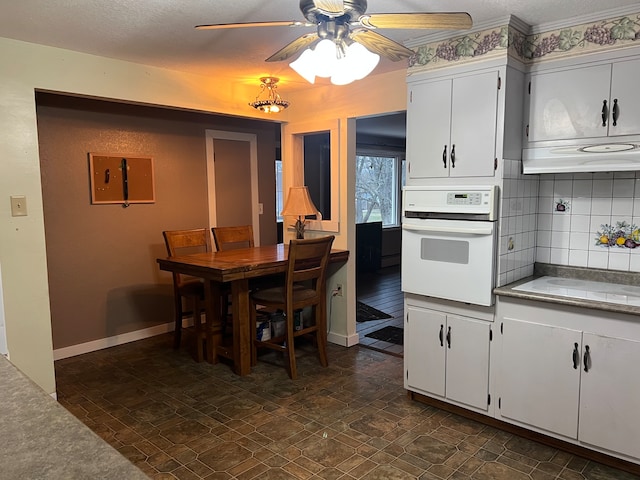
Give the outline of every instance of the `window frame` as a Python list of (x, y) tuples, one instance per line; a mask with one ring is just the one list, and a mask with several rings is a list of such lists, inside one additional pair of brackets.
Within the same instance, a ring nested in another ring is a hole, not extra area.
[[(383, 229), (397, 228), (401, 226), (402, 195), (403, 179), (406, 181), (406, 149), (389, 147), (390, 146), (381, 147), (373, 145), (356, 145), (356, 151), (355, 162), (357, 162), (357, 157), (373, 157), (394, 158), (396, 182), (395, 187), (395, 212), (396, 222), (392, 224), (383, 225)], [(358, 180), (356, 177), (355, 181), (357, 185)]]

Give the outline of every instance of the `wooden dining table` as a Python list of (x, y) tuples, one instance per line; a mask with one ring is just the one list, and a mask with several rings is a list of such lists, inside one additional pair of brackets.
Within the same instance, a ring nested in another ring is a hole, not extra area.
[[(249, 287), (249, 280), (283, 273), (287, 270), (288, 244), (269, 245), (216, 252), (197, 253), (156, 259), (161, 270), (202, 278), (205, 284), (206, 319), (207, 325), (207, 360), (214, 364), (218, 355), (232, 360), (234, 372), (239, 375), (248, 375), (251, 370), (251, 341)], [(233, 340), (230, 346), (222, 344), (215, 348), (210, 323), (219, 319), (221, 307), (220, 296), (220, 285), (227, 282), (231, 284)], [(331, 249), (329, 263), (347, 262), (349, 255), (349, 251)]]

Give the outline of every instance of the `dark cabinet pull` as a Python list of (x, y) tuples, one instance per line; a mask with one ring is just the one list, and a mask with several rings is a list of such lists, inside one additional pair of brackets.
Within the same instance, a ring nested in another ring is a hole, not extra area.
[(605, 127), (608, 114), (607, 104), (607, 100), (604, 100), (603, 103), (602, 111), (601, 115), (602, 119), (602, 126)]
[(444, 346), (443, 341), (443, 326), (441, 323), (439, 334), (439, 339), (441, 347)]
[(612, 113), (613, 122), (613, 126), (617, 126), (617, 120), (619, 116), (619, 112), (618, 99), (614, 99), (614, 103)]
[(444, 168), (447, 168), (447, 145), (444, 145), (444, 148), (442, 158), (444, 166)]
[(453, 144), (451, 150), (451, 156), (450, 154), (451, 160), (451, 167), (454, 168), (455, 168), (455, 144)]
[(450, 350), (451, 346), (451, 327), (448, 327), (447, 336), (446, 334), (447, 345)]
[(578, 343), (574, 343), (574, 347), (572, 356), (573, 364), (573, 368), (576, 369), (578, 368), (579, 357), (579, 353), (578, 348), (579, 347)]
[(585, 347), (585, 351), (583, 359), (584, 369), (585, 373), (589, 371), (591, 361), (590, 356), (590, 348), (587, 344)]

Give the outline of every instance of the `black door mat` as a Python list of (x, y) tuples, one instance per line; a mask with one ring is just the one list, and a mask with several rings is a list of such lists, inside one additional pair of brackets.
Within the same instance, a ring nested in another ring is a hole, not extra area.
[(391, 316), (383, 312), (361, 302), (357, 300), (357, 314), (356, 318), (357, 322), (364, 322), (373, 320), (377, 320), (391, 318)]
[(399, 345), (403, 345), (403, 328), (392, 326), (388, 326), (370, 333), (364, 336), (371, 338)]

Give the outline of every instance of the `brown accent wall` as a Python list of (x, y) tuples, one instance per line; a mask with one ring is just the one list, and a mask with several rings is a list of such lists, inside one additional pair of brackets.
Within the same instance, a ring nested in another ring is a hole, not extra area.
[[(258, 134), (259, 201), (263, 203), (265, 214), (261, 216), (260, 240), (262, 244), (276, 243), (274, 166), (277, 124), (229, 117), (39, 93), (36, 99), (52, 324), (53, 346), (57, 349), (130, 332), (173, 321), (171, 275), (157, 268), (156, 258), (166, 255), (162, 237), (162, 230), (203, 227), (208, 225), (205, 130), (212, 129)], [(119, 205), (91, 205), (90, 200), (88, 152), (141, 155), (154, 157), (156, 202), (152, 204), (132, 204), (127, 209)]]

